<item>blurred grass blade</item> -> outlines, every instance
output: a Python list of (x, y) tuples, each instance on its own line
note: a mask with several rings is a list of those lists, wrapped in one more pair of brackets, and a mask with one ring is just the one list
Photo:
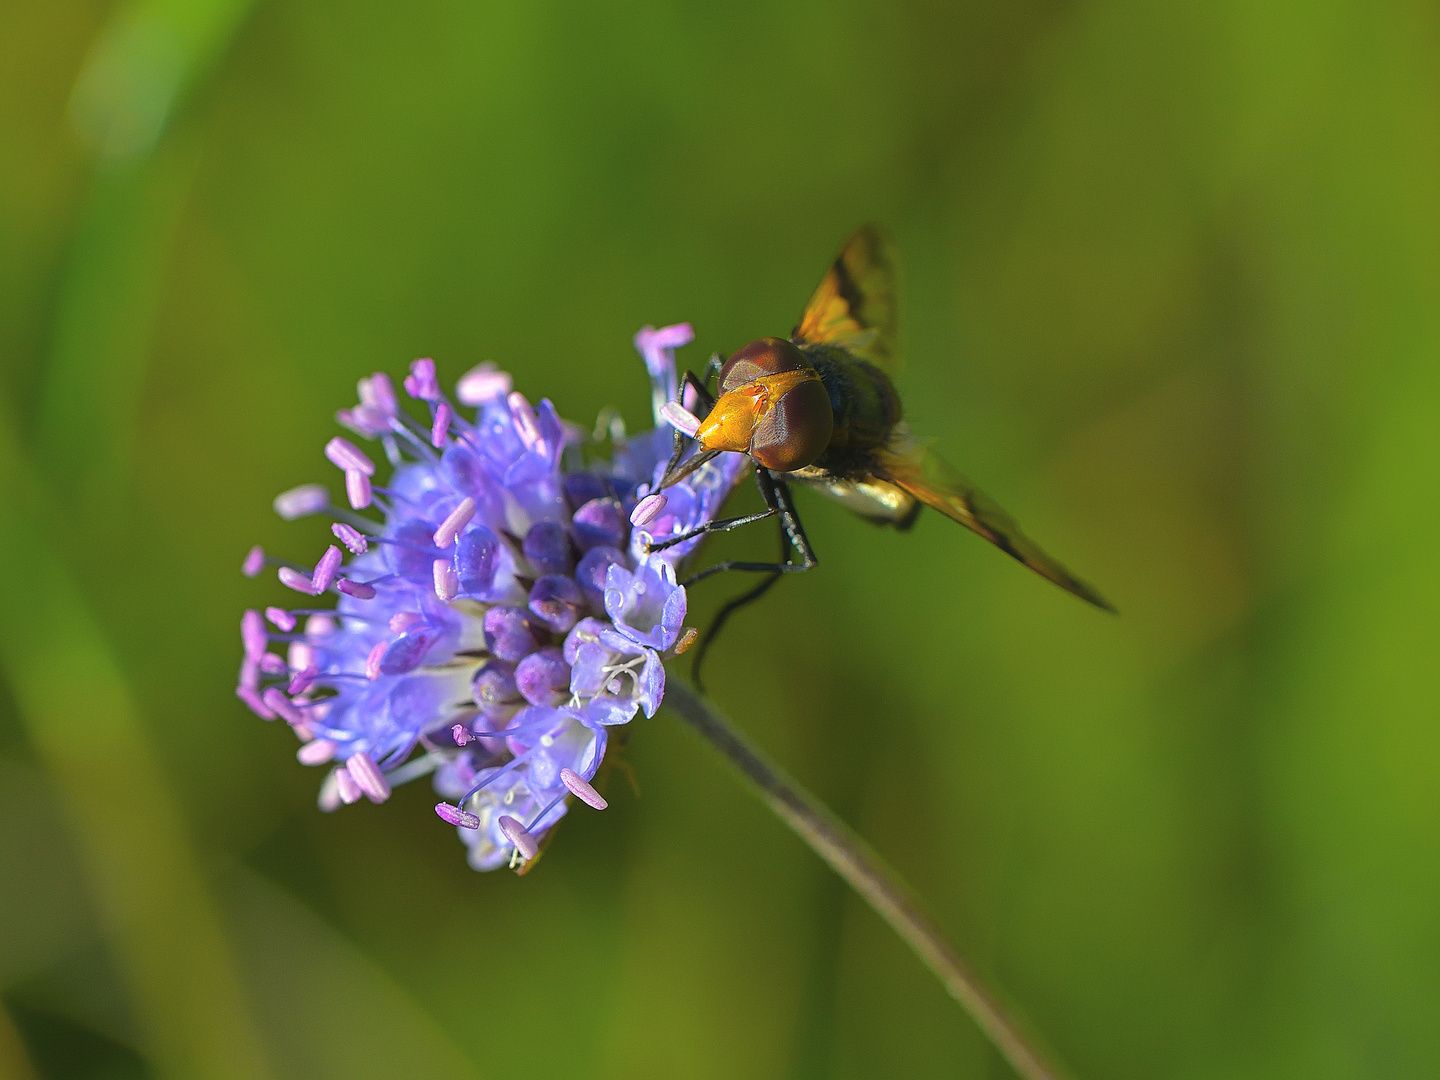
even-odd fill
[(151, 1058), (160, 1076), (200, 1080), (240, 1080), (268, 1075), (219, 919), (181, 823), (177, 805), (136, 714), (135, 705), (115, 659), (71, 574), (52, 552), (40, 527), (56, 520), (42, 491), (25, 469), (11, 433), (0, 419), (0, 562), (12, 568), (0, 612), (0, 662), (36, 752), (50, 770), (66, 800), (100, 914), (130, 985)]
[(252, 0), (139, 0), (121, 6), (95, 43), (81, 71), (71, 101), (72, 124), (90, 148), (104, 161), (115, 163), (131, 162), (152, 152), (186, 90), (207, 71), (224, 50), (252, 5)]
[(23, 1042), (4, 1004), (0, 1001), (0, 1080), (40, 1080), (32, 1064)]
[[(336, 929), (272, 883), (241, 866), (222, 880), (232, 931), (245, 964), (247, 981), (254, 989), (257, 1012), (282, 1073), (312, 1080), (383, 1080), (409, 1076), (433, 1080), (478, 1080), (480, 1072), (453, 1040), (412, 996)], [(459, 992), (484, 994), (475, 982), (466, 977)]]

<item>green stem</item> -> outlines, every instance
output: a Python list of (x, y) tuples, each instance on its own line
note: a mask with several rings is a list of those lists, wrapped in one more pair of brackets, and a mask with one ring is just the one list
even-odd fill
[(1045, 1057), (1036, 1043), (1002, 1005), (997, 995), (972, 969), (920, 905), (900, 875), (822, 803), (783, 772), (711, 704), (680, 679), (668, 677), (664, 704), (705, 738), (751, 783), (763, 800), (907, 942), (1024, 1080), (1060, 1080), (1065, 1074)]

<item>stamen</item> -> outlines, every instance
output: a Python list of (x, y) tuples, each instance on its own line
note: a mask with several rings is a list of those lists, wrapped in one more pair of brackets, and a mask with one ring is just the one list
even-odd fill
[(441, 819), (452, 825), (473, 830), (478, 829), (480, 825), (480, 819), (475, 815), (445, 802), (441, 802), (435, 805), (435, 811)]
[(442, 401), (437, 408), (431, 431), (431, 445), (436, 449), (443, 449), (453, 415), (452, 409), (448, 403)]
[(527, 449), (540, 455), (545, 455), (547, 448), (540, 432), (536, 415), (532, 407), (524, 395), (518, 392), (513, 392), (508, 395), (507, 400), (511, 410), (517, 433)]
[(274, 606), (270, 606), (265, 609), (265, 615), (268, 620), (282, 631), (288, 633), (295, 628), (297, 621), (291, 613), (284, 609)]
[(365, 536), (350, 525), (342, 522), (337, 522), (332, 525), (332, 532), (354, 555), (364, 554), (368, 548), (368, 542)]
[(527, 861), (535, 858), (538, 853), (538, 845), (534, 837), (514, 818), (503, 814), (498, 820), (498, 824), (501, 831)]
[(605, 810), (608, 805), (607, 801), (583, 778), (569, 768), (563, 768), (560, 773), (560, 778), (565, 787), (573, 794), (588, 805), (598, 810)]
[(390, 377), (385, 372), (376, 372), (366, 379), (359, 380), (358, 395), (362, 404), (375, 408), (387, 415), (394, 414), (398, 408), (398, 400)]
[(388, 622), (388, 626), (393, 633), (398, 634), (404, 633), (410, 627), (420, 622), (424, 621), (423, 616), (415, 612), (400, 612), (391, 616)]
[(344, 764), (335, 770), (332, 774), (335, 778), (337, 792), (342, 803), (349, 805), (358, 801), (363, 793), (361, 788)]
[(291, 696), (303, 693), (311, 687), (319, 675), (318, 669), (313, 666), (307, 666), (292, 677), (287, 689)]
[(301, 764), (312, 766), (326, 763), (333, 758), (336, 747), (335, 742), (325, 739), (317, 739), (300, 747), (295, 754), (297, 759)]
[(372, 501), (371, 484), (368, 475), (359, 470), (347, 470), (346, 475), (346, 487), (348, 499), (353, 509), (363, 509), (369, 506)]
[(306, 716), (291, 701), (285, 694), (275, 687), (268, 687), (262, 695), (262, 702), (289, 724), (297, 724), (306, 722)]
[(457, 723), (452, 726), (451, 732), (454, 743), (458, 746), (463, 747), (475, 739), (465, 725)]
[(316, 595), (321, 591), (315, 588), (310, 578), (288, 566), (281, 566), (277, 574), (279, 581), (287, 587), (299, 592), (309, 595)]
[(258, 611), (247, 609), (242, 616), (241, 633), (245, 656), (248, 660), (257, 661), (265, 654), (269, 642), (264, 623)]
[(375, 466), (368, 456), (347, 439), (336, 436), (327, 443), (324, 450), (325, 456), (342, 471), (358, 470), (368, 476), (375, 475)]
[(459, 533), (474, 516), (476, 505), (474, 498), (466, 497), (443, 520), (433, 535), (434, 545), (442, 550), (451, 546), (455, 543)]
[(326, 591), (334, 581), (335, 575), (342, 561), (342, 556), (338, 547), (330, 544), (318, 562), (311, 580), (311, 584), (317, 594)]
[(322, 511), (330, 504), (330, 493), (325, 486), (318, 484), (305, 484), (288, 490), (276, 496), (273, 502), (273, 507), (278, 516), (287, 521), (296, 520)]
[(376, 594), (376, 590), (370, 584), (356, 581), (350, 579), (340, 578), (336, 584), (339, 591), (360, 600), (366, 600), (373, 599)]
[(403, 384), (407, 393), (415, 399), (431, 401), (440, 399), (442, 395), (437, 381), (434, 360), (429, 358), (419, 358), (410, 364), (410, 373), (404, 380)]
[(391, 788), (370, 754), (366, 752), (361, 752), (351, 756), (346, 763), (347, 769), (361, 790), (370, 801), (377, 804), (382, 803), (391, 796)]
[(646, 526), (658, 516), (669, 501), (665, 495), (657, 493), (644, 496), (631, 512), (630, 519), (632, 526), (639, 527)]
[(276, 654), (267, 652), (259, 658), (259, 667), (262, 672), (269, 675), (278, 675), (288, 673), (288, 667), (285, 659)]
[(438, 598), (447, 602), (453, 600), (458, 593), (458, 576), (448, 559), (435, 559), (433, 563), (434, 589)]
[(700, 420), (692, 413), (677, 402), (664, 403), (660, 410), (661, 417), (673, 427), (693, 439), (700, 428)]
[(250, 549), (242, 563), (242, 574), (248, 578), (255, 578), (265, 567), (265, 552), (259, 544)]
[(389, 643), (382, 640), (376, 644), (368, 655), (365, 666), (365, 673), (368, 679), (375, 682), (380, 676), (380, 664)]
[(694, 643), (698, 637), (698, 630), (693, 627), (685, 627), (673, 648), (674, 655), (680, 655), (687, 651)]
[(514, 382), (508, 373), (498, 370), (493, 362), (487, 361), (472, 369), (460, 378), (456, 386), (456, 398), (464, 405), (478, 407), (492, 400), (509, 394)]
[(243, 702), (258, 716), (264, 720), (270, 721), (275, 719), (275, 714), (269, 707), (265, 705), (260, 695), (251, 687), (243, 685), (236, 687), (235, 694)]

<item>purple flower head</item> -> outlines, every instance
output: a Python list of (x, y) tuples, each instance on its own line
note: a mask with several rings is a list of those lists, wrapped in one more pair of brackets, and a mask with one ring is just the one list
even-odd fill
[[(299, 761), (328, 769), (318, 800), (326, 811), (361, 801), (384, 802), (394, 786), (430, 773), (443, 801), (436, 814), (457, 829), (476, 870), (518, 865), (532, 858), (574, 798), (603, 809), (604, 800), (590, 784), (605, 758), (609, 728), (655, 712), (665, 694), (664, 657), (681, 636), (687, 601), (675, 570), (697, 542), (647, 554), (643, 540), (694, 527), (713, 517), (746, 465), (741, 455), (723, 455), (635, 511), (662, 474), (672, 443), (667, 425), (627, 438), (616, 426), (607, 458), (599, 456), (578, 427), (563, 422), (546, 399), (533, 406), (493, 364), (473, 369), (460, 380), (454, 401), (443, 392), (432, 360), (414, 361), (402, 384), (411, 403), (402, 407), (393, 381), (381, 372), (359, 381), (358, 403), (337, 415), (351, 437), (335, 437), (324, 448), (331, 467), (342, 471), (350, 507), (337, 506), (326, 488), (315, 483), (291, 489), (275, 501), (282, 518), (328, 514), (336, 542), (311, 562), (282, 560), (254, 547), (243, 562), (247, 577), (278, 569), (291, 606), (259, 606), (242, 618), (242, 657), (236, 694), (257, 716), (286, 724), (300, 741)], [(692, 340), (689, 326), (642, 330), (635, 340), (649, 373), (655, 414), (676, 394), (674, 350)], [(333, 597), (334, 611), (316, 613), (317, 597)]]

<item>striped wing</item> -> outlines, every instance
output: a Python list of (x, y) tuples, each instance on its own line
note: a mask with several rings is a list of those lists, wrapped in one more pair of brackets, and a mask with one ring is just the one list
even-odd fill
[(1025, 535), (1014, 520), (938, 454), (906, 432), (900, 432), (887, 448), (880, 453), (877, 473), (927, 505), (975, 532), (1039, 574), (1089, 603), (1109, 611), (1116, 611), (1093, 587), (1076, 577)]
[(834, 344), (890, 373), (894, 374), (900, 363), (898, 348), (897, 265), (891, 245), (879, 227), (866, 224), (853, 233), (825, 275), (791, 336), (797, 344)]

